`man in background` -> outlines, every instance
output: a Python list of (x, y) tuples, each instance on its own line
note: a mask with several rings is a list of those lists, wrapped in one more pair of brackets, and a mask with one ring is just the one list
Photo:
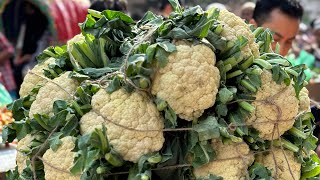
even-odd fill
[(274, 32), (274, 42), (272, 43), (272, 47), (274, 50), (276, 43), (280, 43), (280, 54), (284, 56), (287, 55), (288, 51), (291, 49), (293, 41), (298, 33), (299, 31), (299, 26), (301, 19), (303, 15), (303, 9), (301, 5), (298, 1), (294, 0), (257, 0), (257, 2), (253, 14), (253, 19), (250, 20), (250, 23), (261, 27), (268, 28)]

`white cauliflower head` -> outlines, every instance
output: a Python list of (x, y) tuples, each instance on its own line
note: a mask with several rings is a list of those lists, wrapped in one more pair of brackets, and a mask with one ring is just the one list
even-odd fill
[(36, 97), (36, 99), (32, 104), (30, 108), (29, 115), (32, 118), (34, 114), (49, 114), (49, 116), (53, 116), (53, 105), (54, 101), (59, 100), (63, 100), (68, 101), (72, 100), (72, 96), (76, 90), (79, 84), (77, 81), (68, 77), (70, 73), (71, 72), (64, 72), (66, 73), (62, 74), (58, 77), (52, 80), (54, 82), (48, 82), (41, 88), (40, 89)]
[(78, 180), (80, 179), (80, 175), (76, 176), (66, 172), (60, 171), (54, 168), (55, 167), (62, 170), (66, 171), (70, 171), (73, 165), (74, 158), (76, 154), (76, 153), (71, 151), (75, 148), (75, 138), (70, 136), (68, 136), (61, 139), (62, 143), (56, 152), (51, 149), (49, 149), (44, 153), (43, 158), (45, 177), (46, 180)]
[(299, 112), (310, 112), (311, 110), (310, 105), (309, 90), (308, 92), (307, 87), (306, 89), (305, 87), (301, 89), (299, 96)]
[(238, 180), (246, 176), (247, 168), (252, 164), (254, 160), (254, 156), (250, 152), (249, 146), (243, 142), (239, 143), (223, 144), (221, 140), (212, 140), (212, 148), (216, 151), (217, 159), (199, 168), (195, 168), (194, 171), (196, 178), (207, 178), (211, 175), (221, 176), (223, 179), (230, 180)]
[(34, 137), (29, 134), (28, 134), (18, 142), (17, 147), (16, 164), (17, 162), (18, 170), (19, 174), (21, 174), (23, 170), (27, 167), (26, 161), (28, 158), (24, 153), (25, 151), (29, 151), (31, 150), (29, 146), (31, 142), (34, 138)]
[(251, 56), (254, 56), (255, 58), (259, 57), (259, 47), (257, 43), (255, 43), (255, 39), (254, 35), (247, 24), (239, 17), (232, 13), (227, 10), (221, 10), (218, 19), (223, 26), (224, 24), (224, 27), (221, 33), (221, 36), (225, 37), (226, 39), (234, 42), (235, 41), (240, 37), (242, 36), (246, 38), (248, 40), (248, 44), (241, 49), (241, 54), (245, 59)]
[[(51, 64), (55, 63), (55, 59), (53, 58), (49, 58), (40, 64), (37, 64), (34, 68), (30, 70), (32, 73), (27, 73), (22, 84), (21, 85), (19, 92), (19, 95), (22, 97), (27, 96), (32, 90), (36, 85), (44, 85), (47, 81), (47, 80), (36, 75), (35, 74), (42, 75), (43, 77), (43, 70), (48, 68), (48, 65)], [(33, 72), (34, 74), (32, 74)]]
[(178, 41), (175, 43), (177, 51), (168, 55), (168, 63), (164, 68), (160, 68), (156, 73), (152, 85), (152, 94), (156, 95), (159, 98), (166, 101), (180, 118), (190, 121), (201, 116), (205, 109), (209, 108), (214, 105), (220, 82), (220, 75), (217, 67), (215, 67), (216, 59), (214, 52), (210, 48), (203, 44), (193, 45), (189, 42), (185, 41)]
[[(97, 128), (101, 127), (103, 123), (106, 126), (108, 139), (118, 153), (122, 156), (124, 160), (135, 162), (137, 162), (141, 156), (151, 152), (157, 151), (161, 149), (163, 145), (164, 139), (162, 130), (164, 126), (163, 120), (160, 115), (156, 107), (150, 98), (146, 94), (137, 92), (127, 93), (124, 89), (120, 89), (109, 95), (104, 89), (100, 89), (92, 98), (92, 106), (93, 110), (82, 117), (80, 123), (80, 127), (82, 134), (87, 133)], [(146, 130), (144, 131), (136, 131), (131, 129)], [(132, 128), (130, 129), (125, 129), (124, 127)], [(153, 131), (146, 131), (151, 130)]]
[[(266, 140), (277, 139), (286, 131), (290, 129), (294, 125), (296, 115), (298, 114), (299, 102), (295, 95), (295, 91), (293, 86), (287, 86), (283, 83), (279, 84), (272, 80), (272, 75), (270, 71), (264, 70), (261, 75), (261, 86), (258, 90), (256, 94), (256, 100), (251, 104), (255, 107), (255, 111), (251, 115), (251, 117), (246, 119), (246, 123), (252, 126), (259, 131), (259, 135), (261, 138)], [(277, 129), (276, 124), (279, 124)]]
[[(272, 171), (272, 175), (275, 179), (280, 180), (287, 180), (292, 179), (299, 180), (300, 176), (301, 164), (297, 162), (294, 156), (294, 153), (290, 151), (286, 150), (282, 151), (282, 150), (278, 148), (274, 148), (272, 152), (268, 152), (267, 154), (259, 154), (256, 158), (256, 162), (263, 164), (265, 166)], [(293, 172), (293, 178), (290, 172), (289, 167), (290, 167), (292, 174)], [(276, 167), (277, 169), (277, 176), (276, 173)], [(288, 163), (287, 164), (286, 157), (288, 161)], [(275, 162), (276, 159), (276, 164)]]

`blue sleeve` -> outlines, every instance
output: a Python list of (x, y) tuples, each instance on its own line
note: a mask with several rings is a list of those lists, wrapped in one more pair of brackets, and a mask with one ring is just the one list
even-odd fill
[[(312, 106), (314, 107), (311, 107), (311, 111), (313, 115), (315, 118), (315, 123), (316, 127), (313, 132), (314, 136), (317, 136), (315, 137), (319, 138), (320, 132), (320, 126), (319, 128), (320, 120), (320, 108), (319, 110), (316, 106)], [(320, 144), (320, 143), (319, 139), (317, 144)]]
[(316, 123), (320, 121), (320, 108), (319, 110), (316, 106), (312, 106), (314, 107), (311, 107), (311, 111), (314, 117), (315, 117), (315, 121)]

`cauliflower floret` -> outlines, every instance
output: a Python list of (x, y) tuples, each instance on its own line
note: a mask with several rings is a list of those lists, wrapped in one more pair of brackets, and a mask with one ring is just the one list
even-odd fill
[[(92, 98), (92, 106), (93, 110), (82, 117), (80, 123), (80, 127), (82, 134), (87, 133), (99, 127), (103, 124), (106, 126), (108, 139), (118, 153), (122, 156), (124, 160), (135, 162), (137, 162), (141, 156), (151, 152), (157, 151), (161, 149), (163, 145), (164, 139), (162, 130), (164, 126), (163, 120), (158, 112), (156, 107), (146, 94), (136, 92), (128, 93), (123, 89), (118, 90), (109, 95), (105, 90), (101, 89)], [(132, 129), (145, 130), (145, 131), (136, 131)], [(122, 125), (131, 129), (124, 129)]]
[[(301, 164), (297, 162), (294, 156), (294, 153), (290, 151), (286, 150), (284, 150), (284, 154), (282, 150), (278, 148), (274, 148), (273, 152), (270, 152), (266, 154), (259, 154), (256, 158), (256, 162), (260, 163), (264, 165), (272, 171), (272, 175), (275, 179), (280, 180), (287, 180), (292, 179), (299, 180), (300, 178), (300, 174)], [(289, 170), (289, 166), (293, 174), (294, 178), (292, 176)], [(285, 154), (288, 161), (288, 164), (285, 158)], [(274, 156), (276, 159), (276, 164), (274, 161)], [(276, 165), (277, 167), (277, 177), (276, 174)]]
[(52, 82), (48, 82), (41, 88), (40, 89), (36, 97), (36, 99), (32, 104), (30, 108), (29, 116), (32, 118), (34, 114), (49, 114), (49, 116), (52, 116), (53, 114), (52, 110), (54, 101), (59, 100), (64, 100), (68, 101), (72, 100), (72, 96), (69, 94), (73, 95), (77, 88), (79, 84), (76, 80), (69, 78), (68, 77), (70, 73), (71, 72), (67, 72), (52, 80), (54, 81)]
[(177, 51), (168, 55), (168, 63), (164, 68), (160, 68), (156, 73), (153, 81), (152, 94), (166, 101), (180, 118), (190, 121), (201, 116), (205, 109), (209, 108), (214, 105), (220, 82), (220, 76), (218, 68), (215, 67), (216, 59), (214, 52), (210, 48), (203, 44), (193, 45), (189, 42), (185, 41), (178, 41), (175, 43)]
[(307, 89), (307, 87), (306, 89), (305, 87), (301, 89), (299, 96), (299, 112), (309, 112), (311, 111), (310, 107), (310, 103), (309, 92)]
[(247, 171), (246, 171), (248, 167), (252, 164), (254, 160), (254, 156), (250, 152), (250, 150), (247, 144), (243, 142), (239, 143), (223, 144), (221, 140), (212, 140), (212, 146), (215, 151), (217, 155), (217, 159), (199, 168), (195, 168), (194, 173), (197, 178), (208, 178), (210, 174), (220, 176), (224, 179), (229, 180), (238, 180), (245, 176)]
[(53, 166), (66, 171), (70, 171), (73, 165), (74, 158), (76, 154), (76, 153), (71, 151), (75, 148), (75, 138), (70, 136), (68, 136), (61, 139), (62, 143), (60, 147), (59, 147), (56, 152), (51, 149), (49, 149), (44, 153), (43, 157), (44, 163), (43, 161), (44, 166), (45, 178), (47, 180), (78, 180), (80, 179), (80, 175), (76, 176), (69, 173), (63, 172), (53, 168)]
[(90, 111), (81, 117), (80, 124), (80, 132), (83, 136), (85, 134), (90, 133), (96, 129), (101, 129), (103, 124), (104, 125), (107, 127), (107, 123), (102, 116), (100, 116), (96, 113), (94, 111)]
[(226, 10), (221, 10), (218, 19), (223, 26), (224, 24), (224, 27), (220, 35), (224, 37), (228, 40), (232, 41), (236, 41), (239, 37), (243, 36), (248, 40), (248, 44), (241, 49), (242, 55), (245, 59), (251, 56), (252, 54), (255, 58), (259, 57), (259, 47), (257, 43), (255, 43), (255, 38), (249, 27), (241, 18), (230, 12)]
[[(266, 140), (277, 139), (286, 131), (290, 129), (293, 125), (295, 120), (296, 115), (298, 114), (299, 102), (295, 95), (295, 91), (292, 85), (287, 86), (283, 83), (279, 84), (272, 80), (272, 75), (270, 71), (264, 70), (261, 75), (261, 86), (258, 90), (256, 94), (256, 100), (251, 104), (255, 107), (255, 111), (251, 115), (251, 117), (246, 119), (246, 123), (250, 124), (259, 131), (259, 135), (261, 138)], [(275, 123), (278, 123), (278, 128), (276, 128)], [(274, 134), (272, 133), (274, 129)], [(279, 134), (277, 133), (279, 129)], [(280, 115), (280, 117), (277, 116)]]
[(29, 134), (28, 134), (18, 142), (17, 147), (16, 164), (17, 162), (18, 170), (19, 174), (21, 174), (23, 170), (27, 167), (26, 162), (26, 160), (29, 158), (22, 152), (29, 151), (30, 151), (30, 147), (29, 146), (31, 142), (34, 138), (34, 137)]
[(36, 85), (44, 85), (47, 81), (47, 80), (36, 75), (34, 74), (43, 75), (43, 70), (48, 68), (48, 65), (51, 64), (55, 63), (55, 59), (53, 58), (48, 58), (47, 60), (40, 64), (38, 64), (31, 70), (30, 71), (35, 74), (27, 73), (26, 75), (19, 91), (19, 95), (22, 97), (27, 96), (32, 90)]

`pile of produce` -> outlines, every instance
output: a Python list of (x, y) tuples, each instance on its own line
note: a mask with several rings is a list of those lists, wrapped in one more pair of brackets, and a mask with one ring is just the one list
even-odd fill
[(13, 122), (12, 113), (11, 111), (4, 107), (0, 107), (0, 132), (2, 132), (3, 126), (4, 126), (12, 122)]
[(270, 49), (273, 34), (267, 29), (251, 27), (238, 17), (228, 11), (215, 9), (204, 11), (198, 6), (186, 8), (181, 7), (177, 0), (169, 0), (174, 10), (167, 19), (149, 12), (138, 22), (134, 22), (132, 18), (120, 12), (108, 10), (101, 12), (90, 10), (86, 20), (81, 25), (82, 33), (76, 36), (64, 46), (47, 48), (38, 58), (38, 64), (26, 75), (20, 91), (21, 98), (9, 105), (15, 121), (4, 128), (3, 139), (9, 142), (18, 139), (17, 169), (7, 173), (7, 179), (45, 179), (49, 180), (62, 179), (122, 179), (137, 180), (160, 179), (196, 179), (200, 180), (233, 179), (318, 179), (320, 172), (320, 161), (313, 151), (316, 146), (317, 139), (312, 135), (314, 119), (310, 110), (303, 65), (293, 66), (283, 57)]

